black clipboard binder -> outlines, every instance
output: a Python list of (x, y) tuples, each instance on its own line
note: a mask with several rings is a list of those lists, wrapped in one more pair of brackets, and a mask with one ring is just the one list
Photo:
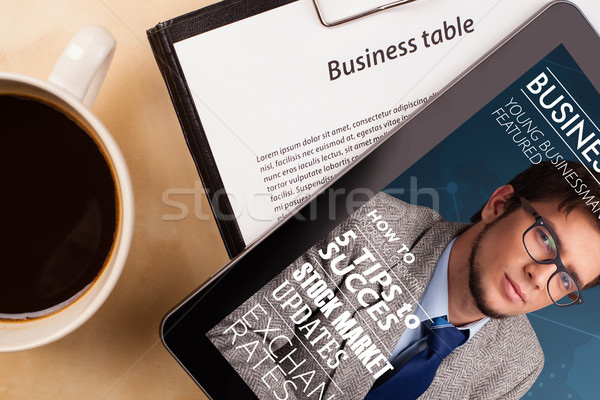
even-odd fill
[[(294, 2), (299, 0), (225, 0), (158, 24), (147, 31), (147, 36), (159, 68), (167, 87), (188, 147), (206, 192), (214, 216), (229, 256), (232, 258), (240, 253), (247, 245), (237, 224), (231, 204), (226, 195), (217, 195), (224, 192), (224, 186), (207, 137), (194, 103), (175, 50), (174, 44), (180, 41)], [(315, 7), (315, 15), (324, 27), (333, 27), (393, 7), (411, 2), (416, 0), (399, 0), (344, 18), (332, 21), (327, 21), (318, 0), (312, 0)]]
[(230, 203), (226, 196), (212, 196), (225, 188), (220, 175), (205, 132), (194, 104), (173, 44), (180, 41), (293, 2), (298, 0), (225, 0), (206, 7), (158, 24), (146, 32), (159, 68), (167, 87), (187, 144), (208, 197), (211, 208), (229, 256), (233, 257), (241, 252), (246, 246), (237, 223)]

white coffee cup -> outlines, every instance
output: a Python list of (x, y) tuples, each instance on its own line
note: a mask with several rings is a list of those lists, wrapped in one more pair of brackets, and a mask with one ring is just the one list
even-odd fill
[(57, 305), (56, 310), (46, 316), (13, 320), (0, 318), (0, 351), (14, 351), (27, 349), (43, 345), (63, 337), (80, 326), (96, 312), (108, 297), (117, 282), (126, 261), (132, 237), (134, 222), (134, 204), (131, 180), (124, 158), (117, 144), (107, 129), (90, 110), (106, 74), (114, 53), (116, 42), (110, 33), (100, 26), (88, 25), (79, 30), (67, 46), (49, 77), (48, 81), (17, 74), (0, 72), (0, 94), (14, 94), (32, 97), (47, 101), (75, 118), (80, 124), (84, 125), (104, 154), (113, 172), (118, 200), (118, 219), (112, 250), (107, 257), (102, 270), (90, 286), (74, 300), (64, 304)]

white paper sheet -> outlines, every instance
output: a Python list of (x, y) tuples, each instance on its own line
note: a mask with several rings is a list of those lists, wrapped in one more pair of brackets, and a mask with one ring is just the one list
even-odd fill
[[(546, 3), (540, 0), (523, 1), (507, 0), (419, 0), (335, 28), (325, 28), (320, 24), (311, 0), (301, 0), (296, 2), (176, 43), (176, 50), (245, 242), (250, 243), (298, 206), (302, 201), (403, 120)], [(586, 7), (597, 8), (591, 1)]]

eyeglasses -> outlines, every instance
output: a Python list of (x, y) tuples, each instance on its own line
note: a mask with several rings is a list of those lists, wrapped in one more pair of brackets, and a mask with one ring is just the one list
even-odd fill
[(526, 199), (521, 197), (520, 199), (523, 209), (534, 216), (535, 222), (523, 233), (523, 244), (529, 256), (536, 262), (540, 264), (555, 264), (556, 270), (549, 278), (547, 284), (547, 290), (552, 300), (557, 306), (562, 307), (583, 303), (583, 301), (580, 288), (573, 276), (567, 271), (561, 259), (555, 236), (550, 228), (541, 216)]

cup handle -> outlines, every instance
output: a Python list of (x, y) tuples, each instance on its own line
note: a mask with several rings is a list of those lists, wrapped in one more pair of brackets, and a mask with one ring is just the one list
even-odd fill
[(116, 40), (105, 28), (95, 25), (88, 25), (81, 28), (71, 40), (63, 52), (51, 73), (48, 80), (74, 96), (90, 109), (93, 105), (113, 57), (116, 45)]

